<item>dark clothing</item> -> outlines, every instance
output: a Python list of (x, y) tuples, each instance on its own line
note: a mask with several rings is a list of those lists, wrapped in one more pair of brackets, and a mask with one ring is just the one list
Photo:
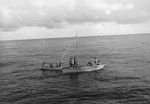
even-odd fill
[(74, 67), (77, 67), (78, 66), (76, 58), (74, 58)]
[(97, 65), (101, 64), (100, 63), (99, 59)]
[(88, 66), (92, 66), (92, 62), (88, 62), (87, 65)]
[(69, 63), (70, 67), (77, 67), (78, 65), (76, 58), (72, 58), (74, 59), (70, 58)]
[(60, 67), (59, 66), (56, 62), (56, 68)]
[(61, 67), (62, 65), (62, 63), (60, 61), (58, 66)]
[(70, 67), (73, 67), (73, 65), (72, 61), (74, 60), (70, 59), (69, 62)]
[(50, 62), (50, 68), (53, 68), (53, 66)]

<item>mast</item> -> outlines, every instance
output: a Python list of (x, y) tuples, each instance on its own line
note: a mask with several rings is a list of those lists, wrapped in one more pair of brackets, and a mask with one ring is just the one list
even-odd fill
[(77, 41), (78, 37), (78, 34), (76, 32), (75, 44), (76, 42), (75, 47), (76, 47), (75, 50), (76, 58), (77, 64), (78, 66), (78, 39)]

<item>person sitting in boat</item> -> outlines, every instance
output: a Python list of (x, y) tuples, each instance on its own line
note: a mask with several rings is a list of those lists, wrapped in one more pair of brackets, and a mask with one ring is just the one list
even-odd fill
[(56, 63), (56, 68), (60, 67), (59, 66), (57, 62)]
[(92, 66), (92, 62), (90, 60), (88, 63), (87, 61), (87, 66)]
[(50, 64), (50, 68), (53, 68), (53, 66), (51, 62)]
[(49, 64), (47, 63), (46, 62), (44, 67), (46, 68), (49, 68)]
[(43, 62), (41, 68), (45, 68), (45, 66), (46, 62)]

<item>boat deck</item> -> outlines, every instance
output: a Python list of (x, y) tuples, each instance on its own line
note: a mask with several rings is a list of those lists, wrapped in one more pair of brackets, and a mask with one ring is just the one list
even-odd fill
[(48, 71), (52, 73), (66, 74), (69, 73), (80, 73), (91, 72), (101, 70), (103, 69), (105, 65), (100, 65), (96, 66), (92, 66), (94, 67), (89, 66), (81, 67), (72, 67), (58, 68), (41, 68), (42, 71)]

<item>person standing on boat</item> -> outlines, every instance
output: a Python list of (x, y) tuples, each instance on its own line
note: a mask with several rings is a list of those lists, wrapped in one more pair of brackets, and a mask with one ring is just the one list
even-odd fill
[(74, 61), (73, 59), (74, 63), (74, 67), (77, 67), (78, 66), (76, 58), (74, 56)]
[(97, 65), (100, 65), (100, 61), (99, 59)]
[(95, 61), (93, 62), (97, 65), (98, 64), (98, 60), (96, 56), (94, 59)]
[(75, 58), (72, 58), (72, 67), (75, 67)]
[(74, 62), (72, 58), (70, 58), (69, 63), (70, 67), (73, 67), (73, 64)]
[(60, 61), (58, 66), (59, 66), (60, 69), (62, 67), (62, 63)]

